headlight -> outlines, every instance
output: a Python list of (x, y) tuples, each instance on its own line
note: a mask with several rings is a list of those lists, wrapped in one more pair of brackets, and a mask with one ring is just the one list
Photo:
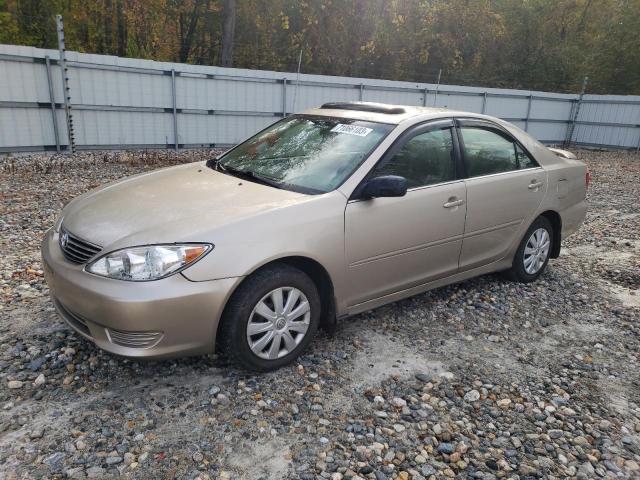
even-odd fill
[(183, 269), (192, 264), (213, 248), (211, 244), (192, 244), (178, 245), (171, 244), (167, 245), (154, 245), (128, 248), (109, 253), (94, 261), (86, 267), (86, 271), (98, 275), (116, 279), (135, 281), (145, 281), (161, 279)]

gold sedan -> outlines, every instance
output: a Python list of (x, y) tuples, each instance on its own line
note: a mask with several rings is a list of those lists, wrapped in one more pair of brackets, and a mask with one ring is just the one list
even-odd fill
[(434, 288), (498, 270), (519, 282), (532, 282), (542, 274), (550, 258), (558, 258), (561, 240), (575, 231), (585, 219), (589, 172), (570, 152), (548, 149), (512, 124), (484, 115), (440, 109), (355, 102), (330, 104), (282, 119), (215, 160), (168, 168), (118, 181), (80, 196), (65, 207), (56, 225), (46, 234), (41, 248), (47, 279), (56, 308), (71, 327), (103, 349), (126, 357), (161, 357), (201, 354), (221, 350), (248, 369), (268, 371), (291, 362), (306, 348), (320, 325)]

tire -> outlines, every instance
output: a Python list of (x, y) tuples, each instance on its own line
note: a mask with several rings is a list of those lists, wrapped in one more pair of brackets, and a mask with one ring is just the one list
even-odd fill
[[(510, 280), (522, 283), (529, 283), (534, 281), (543, 273), (547, 266), (552, 249), (553, 235), (553, 228), (550, 222), (546, 218), (541, 216), (534, 221), (525, 234), (516, 252), (511, 269), (505, 272), (505, 276)], [(535, 245), (537, 239), (542, 239), (539, 250)], [(529, 251), (532, 247), (534, 254)]]
[[(248, 370), (264, 372), (277, 369), (294, 361), (305, 349), (311, 341), (317, 330), (320, 322), (321, 302), (317, 287), (308, 275), (296, 268), (283, 264), (275, 264), (262, 269), (249, 276), (232, 296), (226, 307), (221, 320), (220, 337), (220, 346), (224, 354), (235, 363)], [(306, 309), (305, 302), (308, 306), (308, 312), (304, 313)], [(288, 306), (290, 313), (285, 313)], [(295, 319), (291, 317), (299, 314)]]

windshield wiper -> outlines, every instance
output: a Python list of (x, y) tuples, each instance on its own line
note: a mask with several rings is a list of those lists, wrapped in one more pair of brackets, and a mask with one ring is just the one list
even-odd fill
[(275, 188), (282, 189), (284, 188), (283, 184), (271, 179), (255, 173), (251, 171), (243, 170), (239, 169), (226, 165), (216, 162), (214, 167), (218, 170), (231, 175), (251, 181), (274, 187)]
[(206, 166), (216, 171), (217, 171), (240, 178), (274, 187), (275, 188), (295, 191), (307, 194), (317, 194), (326, 193), (324, 191), (312, 188), (300, 186), (286, 182), (280, 182), (253, 172), (239, 169), (226, 165), (222, 164), (219, 159), (211, 159), (206, 162)]
[(218, 163), (219, 165), (220, 159), (219, 158), (210, 158), (205, 162), (206, 167), (216, 170), (217, 168)]

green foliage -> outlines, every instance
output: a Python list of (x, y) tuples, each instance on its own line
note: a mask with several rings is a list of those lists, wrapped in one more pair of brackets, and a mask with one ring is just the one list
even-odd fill
[[(236, 67), (291, 71), (296, 69), (299, 54), (302, 49), (302, 72), (310, 73), (380, 78), (433, 83), (442, 69), (442, 83), (573, 92), (578, 91), (585, 75), (590, 76), (589, 93), (640, 94), (640, 0), (238, 0), (235, 4), (236, 11), (233, 62)], [(202, 64), (221, 64), (224, 0), (0, 0), (0, 42), (56, 48), (54, 14), (61, 13), (64, 18), (68, 50)]]

